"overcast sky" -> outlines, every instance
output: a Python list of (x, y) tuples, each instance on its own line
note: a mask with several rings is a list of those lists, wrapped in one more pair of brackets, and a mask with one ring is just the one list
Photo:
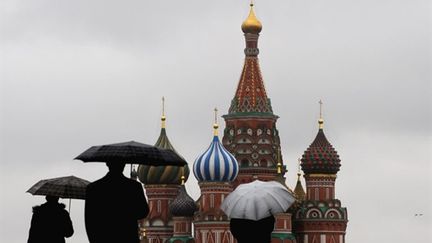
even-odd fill
[[(248, 1), (234, 0), (204, 1), (200, 0), (178, 1), (95, 1), (1, 0), (0, 8), (0, 242), (19, 243), (26, 241), (31, 217), (31, 207), (44, 202), (44, 198), (24, 192), (40, 179), (73, 175), (93, 181), (107, 173), (104, 164), (76, 162), (73, 158), (92, 145), (134, 140), (154, 144), (159, 134), (162, 96), (166, 96), (167, 131), (173, 145), (192, 165), (196, 157), (208, 147), (212, 137), (213, 109), (217, 106), (221, 114), (226, 114), (240, 76), (244, 58), (244, 38), (240, 26), (249, 12)], [(348, 210), (349, 220), (346, 239), (349, 243), (381, 243), (432, 242), (432, 166), (431, 7), (428, 0), (274, 0), (270, 1), (256, 0), (256, 13), (263, 25), (259, 42), (261, 67), (268, 95), (272, 101), (274, 113), (280, 116), (277, 125), (280, 132), (284, 162), (288, 166), (287, 184), (293, 187), (296, 180), (297, 160), (316, 136), (320, 98), (324, 103), (325, 133), (340, 155), (342, 166), (336, 182), (336, 196)], [(83, 221), (83, 201), (73, 199), (71, 214), (75, 228), (75, 235), (66, 241), (72, 243), (87, 242)], [(192, 197), (197, 200), (200, 191), (192, 174), (186, 186)], [(220, 119), (222, 130), (225, 123)]]

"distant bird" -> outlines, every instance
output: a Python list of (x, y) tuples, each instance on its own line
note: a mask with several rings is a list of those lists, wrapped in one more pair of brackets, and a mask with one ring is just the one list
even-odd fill
[(418, 216), (423, 216), (422, 212), (421, 214), (417, 214), (413, 215), (417, 217)]

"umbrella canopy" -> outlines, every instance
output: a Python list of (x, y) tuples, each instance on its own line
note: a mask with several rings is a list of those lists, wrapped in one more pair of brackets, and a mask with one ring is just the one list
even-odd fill
[(267, 182), (256, 180), (249, 183), (239, 185), (233, 192), (229, 194), (220, 207), (228, 217), (233, 218), (255, 220), (259, 220), (275, 214), (285, 212), (292, 205), (295, 200), (294, 196), (280, 183), (275, 181), (267, 181)]
[(155, 165), (153, 166), (167, 165), (182, 166), (186, 165), (186, 161), (170, 149), (163, 149), (155, 146), (132, 141), (127, 142), (103, 145), (97, 146), (93, 146), (88, 149), (75, 158), (84, 162), (119, 162), (132, 164)]
[(68, 176), (64, 177), (61, 177), (49, 179), (45, 179), (38, 182), (26, 191), (34, 195), (42, 195), (55, 196), (60, 198), (79, 199), (85, 199), (86, 187), (90, 182), (86, 180), (73, 176)]

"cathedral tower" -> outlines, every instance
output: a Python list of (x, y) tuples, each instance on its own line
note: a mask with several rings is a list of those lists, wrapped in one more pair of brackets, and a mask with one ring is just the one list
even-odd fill
[[(239, 174), (235, 183), (235, 186), (242, 183), (247, 183), (257, 179), (265, 181), (275, 179), (277, 175), (277, 160), (280, 152), (280, 143), (279, 134), (276, 125), (277, 116), (273, 114), (272, 107), (266, 92), (260, 69), (258, 57), (259, 52), (258, 45), (259, 34), (262, 29), (262, 25), (255, 15), (252, 3), (248, 18), (243, 22), (241, 27), (246, 40), (245, 57), (244, 65), (234, 98), (232, 99), (228, 114), (222, 116), (225, 120), (226, 124), (223, 137), (223, 144), (236, 158), (240, 165)], [(283, 167), (283, 174), (285, 174), (285, 167)]]
[[(168, 207), (176, 197), (180, 188), (182, 175), (187, 180), (189, 173), (189, 169), (187, 165), (183, 167), (173, 166), (158, 166), (140, 165), (138, 168), (138, 178), (144, 185), (148, 199), (149, 209), (150, 209), (149, 214), (140, 227), (146, 232), (146, 237), (149, 243), (161, 243), (165, 242), (173, 236), (173, 219)], [(166, 149), (170, 149), (178, 154), (170, 142), (166, 132), (166, 118), (164, 110), (164, 98), (162, 98), (163, 105), (161, 121), (161, 128), (160, 135), (155, 145), (155, 146)]]
[(306, 182), (306, 197), (298, 206), (294, 216), (293, 224), (297, 237), (298, 243), (345, 243), (345, 232), (348, 220), (347, 212), (346, 208), (342, 207), (340, 200), (335, 198), (335, 185), (336, 175), (339, 170), (340, 164), (339, 156), (336, 151), (326, 138), (323, 127), (324, 123), (320, 111), (319, 127), (318, 134), (310, 146), (304, 153), (301, 160), (301, 165)]
[(170, 211), (173, 216), (174, 229), (173, 236), (168, 243), (196, 243), (192, 235), (192, 224), (193, 216), (197, 208), (195, 201), (188, 195), (184, 183), (184, 176), (182, 176), (182, 184), (180, 188), (179, 192), (177, 196), (170, 206)]
[(233, 189), (232, 183), (235, 179), (238, 173), (238, 164), (234, 156), (227, 151), (219, 141), (218, 132), (217, 116), (215, 112), (214, 136), (213, 140), (208, 149), (201, 155), (197, 158), (193, 166), (193, 171), (196, 178), (198, 180), (201, 191), (201, 195), (198, 201), (199, 209), (195, 216), (194, 224), (195, 234), (195, 243), (234, 243), (234, 238), (230, 231), (230, 221), (220, 208), (223, 201)]

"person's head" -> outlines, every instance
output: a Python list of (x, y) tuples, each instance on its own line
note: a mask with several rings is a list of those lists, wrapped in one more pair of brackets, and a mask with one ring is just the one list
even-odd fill
[(123, 171), (125, 167), (125, 163), (117, 162), (107, 162), (106, 164), (110, 172), (118, 174), (123, 173)]
[(55, 196), (53, 196), (47, 195), (45, 198), (47, 202), (52, 203), (57, 203), (59, 201), (59, 197)]

